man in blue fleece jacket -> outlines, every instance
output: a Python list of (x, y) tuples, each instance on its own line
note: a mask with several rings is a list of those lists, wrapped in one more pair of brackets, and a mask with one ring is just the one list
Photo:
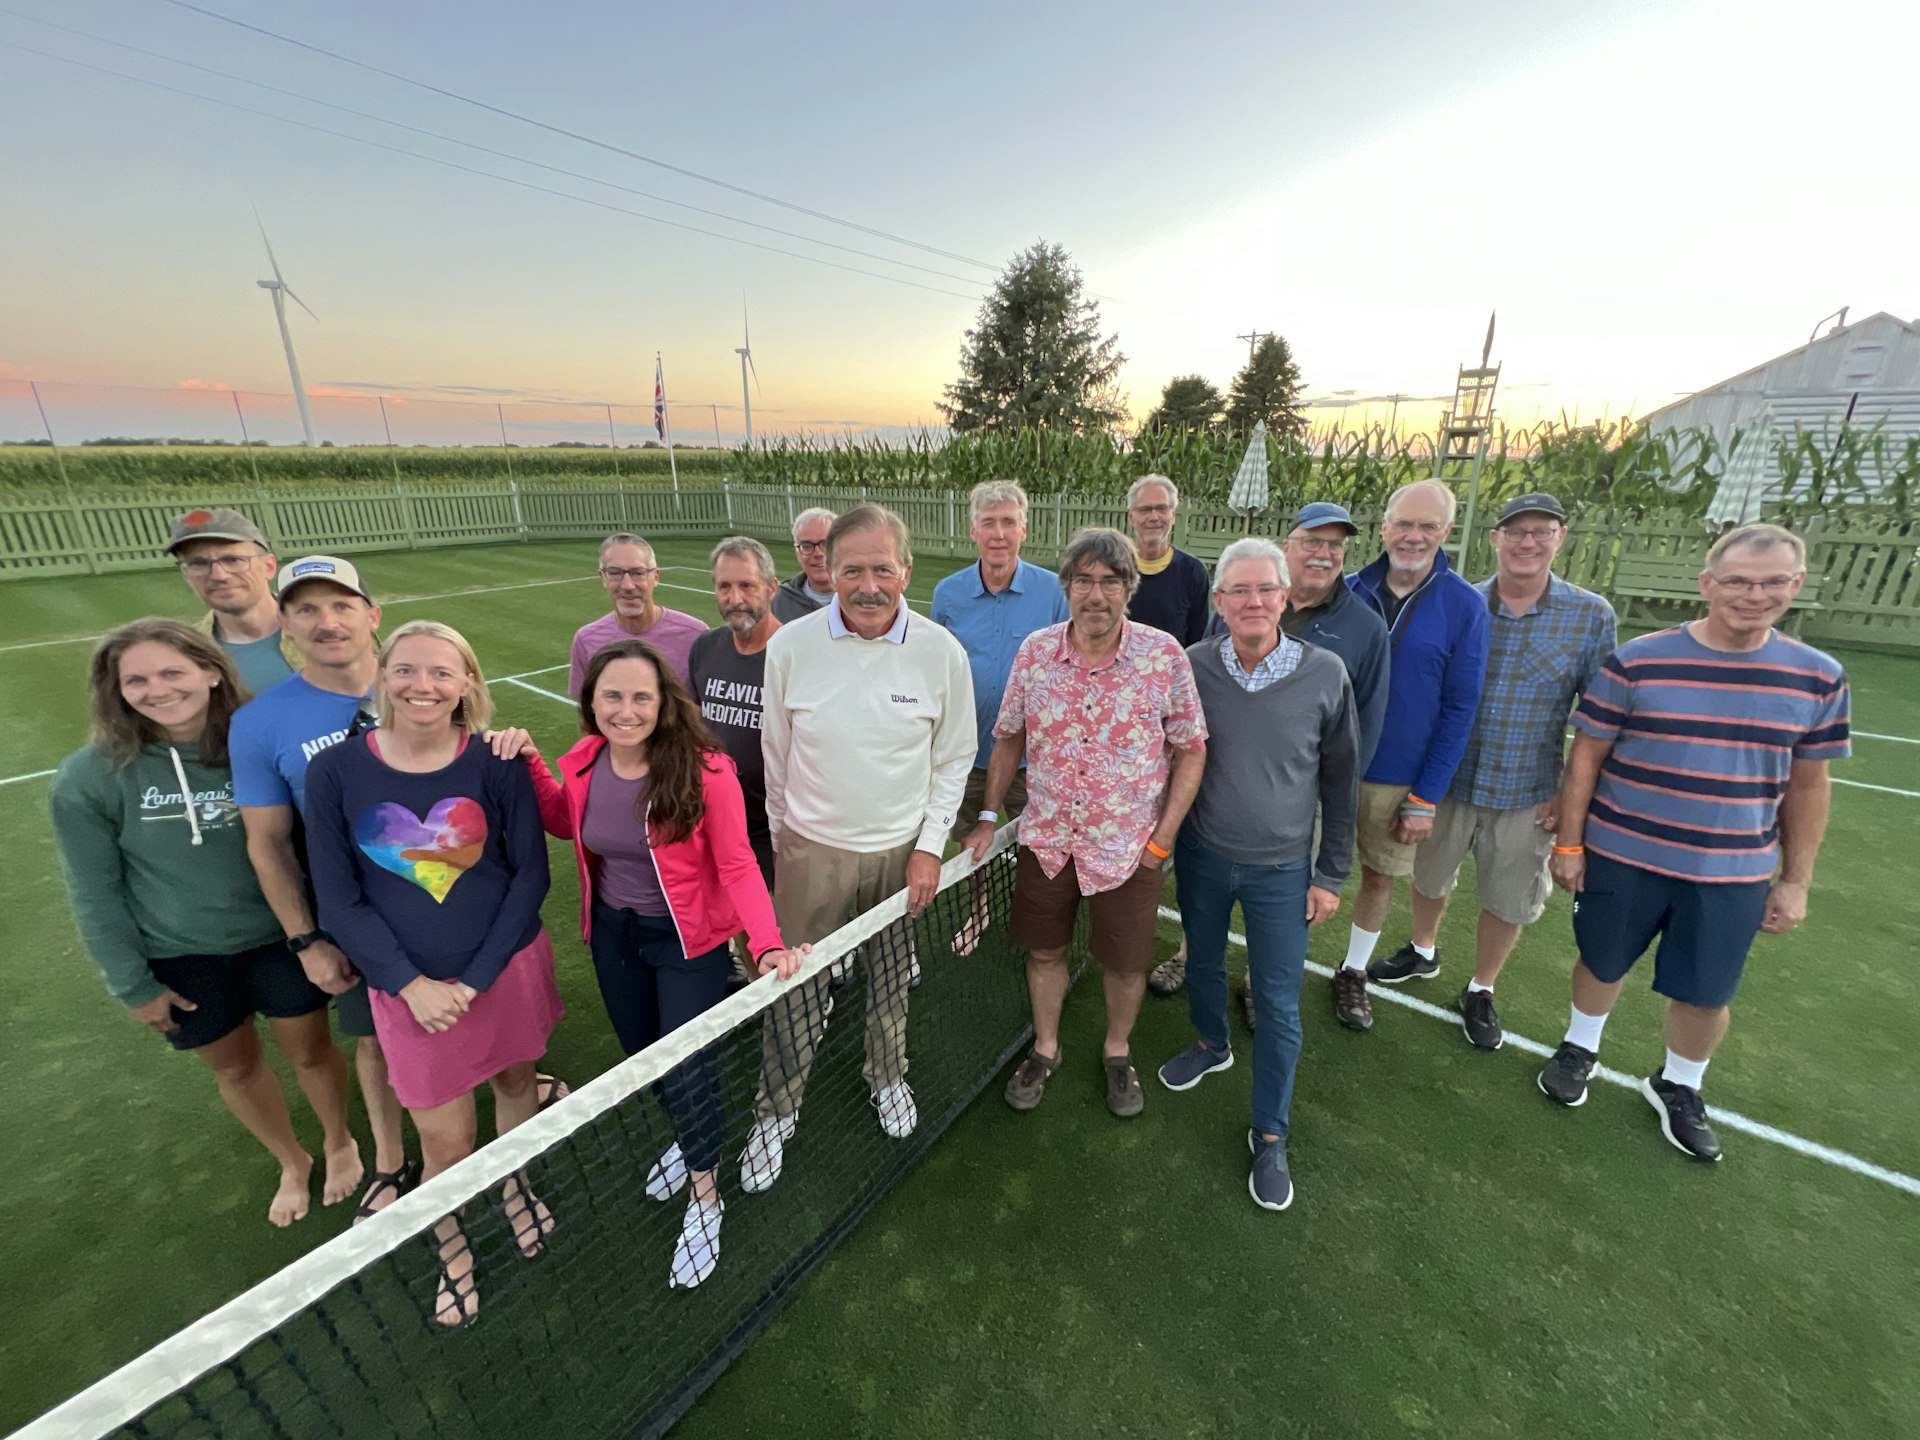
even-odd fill
[(1391, 674), (1384, 727), (1360, 785), (1356, 847), (1362, 872), (1347, 956), (1334, 978), (1335, 1010), (1340, 1023), (1361, 1031), (1370, 1028), (1373, 1019), (1367, 990), (1368, 966), (1389, 908), (1395, 877), (1412, 875), (1416, 847), (1431, 834), (1437, 803), (1447, 792), (1474, 727), (1487, 665), (1490, 624), (1484, 597), (1452, 570), (1442, 549), (1454, 525), (1455, 496), (1443, 482), (1428, 479), (1402, 487), (1389, 499), (1383, 531), (1385, 553), (1346, 581), (1353, 592), (1388, 624)]

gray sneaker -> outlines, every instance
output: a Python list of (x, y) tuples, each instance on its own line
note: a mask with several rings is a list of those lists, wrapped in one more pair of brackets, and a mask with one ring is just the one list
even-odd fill
[(1144, 1094), (1130, 1055), (1115, 1057), (1103, 1057), (1106, 1079), (1107, 1104), (1112, 1114), (1120, 1118), (1131, 1118), (1139, 1115), (1144, 1107)]
[(1195, 1087), (1206, 1074), (1231, 1068), (1234, 1058), (1231, 1049), (1215, 1050), (1198, 1041), (1166, 1062), (1158, 1071), (1159, 1080), (1172, 1091), (1186, 1091)]
[(1150, 972), (1147, 983), (1150, 990), (1157, 995), (1173, 995), (1185, 986), (1187, 959), (1187, 947), (1184, 938), (1175, 954)]
[(1584, 1104), (1587, 1098), (1590, 1077), (1597, 1063), (1597, 1054), (1564, 1040), (1537, 1076), (1537, 1085), (1542, 1092), (1563, 1106), (1574, 1107)]
[(1256, 1203), (1269, 1210), (1284, 1211), (1293, 1203), (1294, 1191), (1289, 1172), (1284, 1140), (1266, 1141), (1249, 1129), (1248, 1140), (1253, 1162), (1248, 1184), (1249, 1192)]

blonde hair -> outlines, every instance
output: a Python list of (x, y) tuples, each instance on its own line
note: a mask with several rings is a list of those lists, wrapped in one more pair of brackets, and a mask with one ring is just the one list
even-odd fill
[(449, 643), (459, 656), (471, 685), (455, 713), (454, 722), (476, 737), (489, 726), (493, 712), (490, 691), (472, 646), (460, 632), (442, 623), (428, 620), (415, 620), (402, 625), (387, 638), (379, 652), (380, 681), (375, 685), (374, 706), (379, 726), (391, 726), (394, 710), (385, 676), (393, 652), (402, 640), (416, 636), (435, 638)]
[(1710, 548), (1702, 568), (1712, 573), (1724, 557), (1733, 550), (1743, 549), (1762, 554), (1782, 546), (1791, 552), (1795, 573), (1806, 571), (1806, 547), (1802, 538), (1780, 525), (1765, 523), (1751, 523), (1726, 531)]

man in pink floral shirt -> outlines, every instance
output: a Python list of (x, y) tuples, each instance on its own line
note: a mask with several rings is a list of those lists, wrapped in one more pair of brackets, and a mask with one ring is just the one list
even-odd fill
[(1058, 1026), (1069, 979), (1067, 953), (1083, 896), (1092, 915), (1091, 953), (1102, 964), (1108, 1024), (1104, 1053), (1109, 1108), (1120, 1117), (1140, 1114), (1144, 1098), (1129, 1050), (1151, 960), (1164, 862), (1200, 784), (1207, 731), (1189, 659), (1173, 636), (1126, 619), (1127, 604), (1140, 583), (1136, 557), (1128, 539), (1111, 529), (1087, 528), (1074, 535), (1058, 568), (1071, 619), (1031, 633), (1017, 652), (994, 731), (983, 809), (967, 842), (977, 861), (991, 843), (998, 810), (1024, 758), (1029, 798), (1022, 822), (1009, 936), (1029, 953), (1027, 972), (1035, 1033), (1034, 1048), (1007, 1085), (1006, 1098), (1016, 1110), (1034, 1109), (1060, 1059)]

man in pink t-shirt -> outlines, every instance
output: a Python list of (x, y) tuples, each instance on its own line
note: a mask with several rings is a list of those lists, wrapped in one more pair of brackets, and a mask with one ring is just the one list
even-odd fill
[(660, 572), (653, 548), (640, 536), (623, 532), (609, 536), (600, 546), (598, 571), (614, 607), (610, 613), (579, 628), (573, 639), (570, 658), (569, 695), (577, 696), (590, 658), (600, 647), (627, 636), (641, 639), (655, 647), (684, 683), (688, 677), (688, 657), (693, 642), (708, 629), (706, 623), (692, 616), (658, 605), (653, 598)]

